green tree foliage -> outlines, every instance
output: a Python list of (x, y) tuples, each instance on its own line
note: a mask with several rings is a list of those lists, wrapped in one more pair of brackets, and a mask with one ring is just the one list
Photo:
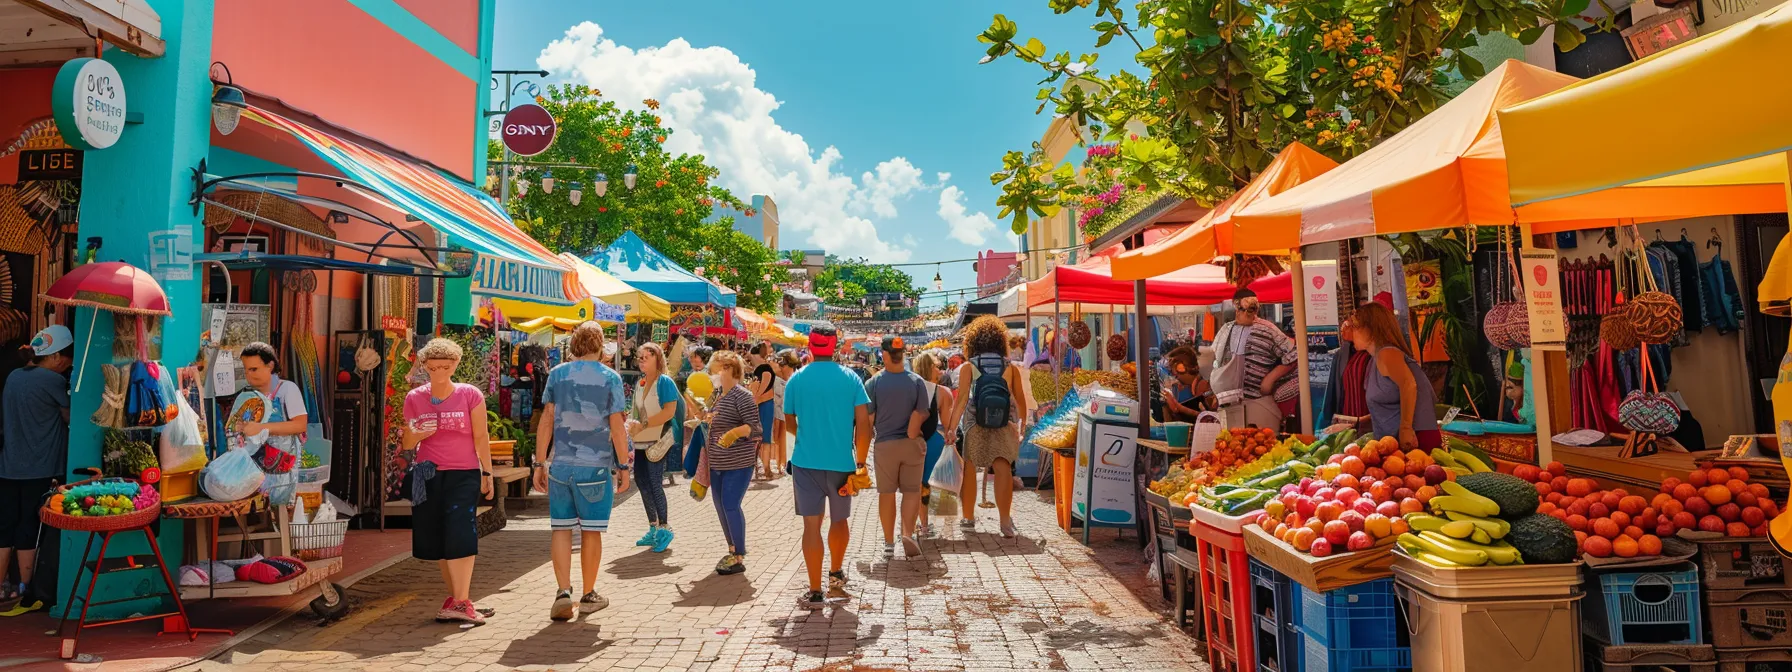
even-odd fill
[[(1249, 181), (1287, 144), (1298, 140), (1342, 161), (1403, 128), (1443, 103), (1449, 82), (1482, 77), (1486, 67), (1465, 52), (1483, 35), (1502, 33), (1531, 44), (1554, 24), (1556, 45), (1567, 51), (1586, 39), (1570, 19), (1587, 10), (1587, 0), (1139, 0), (1124, 8), (1119, 0), (1045, 0), (1055, 13), (1092, 12), (1093, 51), (1073, 57), (1068, 50), (1052, 55), (1038, 38), (1021, 38), (1018, 24), (999, 14), (977, 40), (989, 45), (983, 62), (1009, 56), (1040, 66), (1039, 110), (1067, 117), (1089, 133), (1084, 142), (1114, 142), (1122, 183), (1214, 203)], [(1085, 194), (1064, 193), (1074, 173), (1068, 165), (1054, 166), (1039, 152), (1008, 152), (991, 181), (1004, 189), (997, 203), (1017, 234), (1025, 232), (1030, 217), (1044, 217)], [(1137, 64), (1135, 71), (1102, 72), (1095, 66), (1104, 47), (1117, 42)]]
[[(719, 172), (700, 155), (671, 155), (664, 146), (672, 132), (655, 113), (657, 101), (644, 101), (647, 110), (626, 110), (587, 85), (554, 85), (537, 100), (558, 122), (558, 135), (552, 147), (540, 155), (516, 159), (531, 163), (565, 163), (591, 167), (596, 170), (526, 166), (515, 179), (526, 180), (530, 186), (520, 198), (513, 187), (508, 208), (523, 230), (554, 251), (586, 255), (630, 230), (679, 264), (694, 269), (702, 266), (705, 275), (737, 291), (740, 305), (763, 310), (776, 310), (780, 285), (788, 276), (775, 251), (733, 228), (732, 216), (705, 224), (717, 206), (750, 214), (750, 208), (727, 190), (712, 183)], [(624, 174), (632, 164), (638, 173), (634, 190), (624, 186)], [(598, 197), (594, 188), (598, 170), (607, 178), (607, 193)], [(492, 161), (502, 160), (503, 148), (494, 140), (487, 148)], [(542, 178), (552, 175), (557, 183), (552, 194), (540, 188)], [(575, 185), (583, 191), (581, 201), (574, 205), (568, 195)]]
[(907, 273), (887, 265), (873, 264), (864, 258), (842, 259), (834, 255), (828, 255), (823, 269), (814, 280), (815, 293), (826, 303), (855, 303), (868, 295), (884, 295), (899, 296), (917, 301), (923, 291), (914, 285), (913, 278)]

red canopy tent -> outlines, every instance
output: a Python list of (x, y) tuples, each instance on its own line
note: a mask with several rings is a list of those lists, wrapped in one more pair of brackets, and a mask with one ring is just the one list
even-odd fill
[[(1117, 252), (1110, 248), (1078, 264), (1056, 267), (1039, 280), (1028, 283), (1027, 298), (1030, 306), (1059, 303), (1113, 304), (1130, 305), (1134, 303), (1134, 281), (1113, 279), (1110, 265), (1111, 259)], [(1224, 267), (1198, 263), (1146, 280), (1146, 303), (1153, 306), (1208, 306), (1231, 299), (1237, 289), (1226, 280)], [(1250, 285), (1263, 303), (1282, 303), (1292, 301), (1291, 275), (1283, 273), (1258, 280)]]

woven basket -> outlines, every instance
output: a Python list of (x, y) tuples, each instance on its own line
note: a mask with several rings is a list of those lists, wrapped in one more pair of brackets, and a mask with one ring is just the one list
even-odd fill
[(1528, 308), (1522, 302), (1499, 302), (1490, 308), (1484, 320), (1484, 332), (1490, 344), (1501, 351), (1510, 351), (1530, 347)]
[(239, 500), (224, 502), (210, 500), (173, 503), (164, 505), (164, 513), (168, 518), (183, 519), (198, 519), (228, 516), (246, 513), (255, 510), (265, 496), (259, 493), (253, 496)]
[(1126, 360), (1129, 352), (1127, 340), (1124, 334), (1114, 334), (1108, 337), (1105, 349), (1107, 357), (1111, 361), (1119, 362)]
[(1082, 349), (1086, 347), (1091, 343), (1093, 335), (1091, 330), (1087, 323), (1080, 320), (1075, 320), (1070, 323), (1068, 329), (1068, 341), (1070, 346), (1074, 349)]
[(1684, 327), (1682, 309), (1671, 295), (1657, 291), (1642, 292), (1631, 301), (1631, 307), (1627, 313), (1638, 339), (1643, 343), (1660, 344), (1669, 342)]
[(45, 524), (60, 530), (84, 532), (114, 532), (142, 528), (154, 522), (160, 515), (161, 508), (159, 503), (151, 507), (125, 514), (102, 516), (71, 516), (45, 508), (40, 508), (40, 520)]
[(1601, 318), (1599, 334), (1601, 340), (1615, 350), (1629, 350), (1638, 347), (1640, 343), (1633, 324), (1628, 314), (1631, 304), (1625, 303), (1616, 306)]

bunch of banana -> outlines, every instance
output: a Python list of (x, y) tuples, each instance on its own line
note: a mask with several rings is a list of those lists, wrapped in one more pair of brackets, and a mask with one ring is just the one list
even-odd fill
[(1444, 494), (1432, 498), (1429, 503), (1431, 513), (1414, 512), (1404, 515), (1411, 532), (1402, 535), (1395, 541), (1408, 555), (1434, 566), (1445, 567), (1523, 564), (1518, 550), (1502, 539), (1510, 532), (1510, 523), (1498, 518), (1499, 508), (1493, 500), (1475, 493), (1453, 481), (1446, 481), (1439, 485)]
[(1430, 455), (1439, 465), (1459, 476), (1471, 473), (1480, 473), (1493, 471), (1493, 469), (1478, 457), (1466, 451), (1433, 450)]

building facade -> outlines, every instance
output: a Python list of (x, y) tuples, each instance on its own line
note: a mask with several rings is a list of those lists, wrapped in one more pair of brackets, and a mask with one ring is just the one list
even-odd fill
[(719, 221), (724, 217), (733, 217), (735, 230), (743, 232), (774, 250), (779, 249), (779, 218), (777, 205), (774, 198), (768, 195), (756, 194), (751, 197), (748, 211), (742, 212), (718, 205), (714, 207), (711, 216), (704, 221), (711, 222)]

